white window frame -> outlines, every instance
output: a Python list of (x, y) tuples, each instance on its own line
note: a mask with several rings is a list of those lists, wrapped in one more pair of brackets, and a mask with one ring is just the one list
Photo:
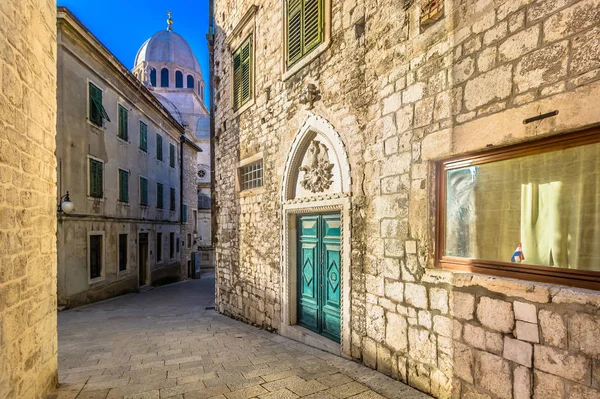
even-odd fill
[[(105, 280), (105, 263), (106, 258), (105, 256), (106, 252), (106, 248), (105, 231), (92, 230), (87, 232), (87, 240), (86, 244), (87, 250), (87, 258), (86, 262), (87, 266), (87, 272), (88, 284), (94, 284)], [(90, 240), (91, 236), (102, 236), (101, 247), (102, 245), (101, 254), (101, 265), (100, 276), (92, 279), (90, 275), (91, 273), (90, 254), (91, 256), (90, 245)]]

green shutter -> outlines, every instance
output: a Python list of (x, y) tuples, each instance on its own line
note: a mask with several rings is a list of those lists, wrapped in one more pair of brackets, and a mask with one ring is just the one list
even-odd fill
[(183, 222), (187, 222), (187, 206), (188, 205), (184, 204), (182, 206), (182, 218)]
[(119, 201), (123, 202), (127, 202), (129, 201), (128, 194), (128, 186), (129, 172), (123, 170), (119, 170)]
[(174, 168), (175, 166), (175, 146), (171, 144), (170, 145), (170, 167)]
[(292, 64), (302, 57), (302, 0), (288, 0), (287, 11), (287, 43), (288, 65)]
[(88, 86), (89, 98), (89, 120), (98, 126), (102, 126), (102, 119), (105, 119), (110, 122), (110, 119), (103, 106), (102, 101), (102, 90), (90, 82)]
[(128, 110), (120, 104), (118, 107), (118, 121), (119, 119), (118, 128), (118, 137), (126, 141), (128, 140)]
[(304, 0), (303, 27), (303, 54), (306, 54), (316, 47), (321, 43), (322, 9), (321, 4), (323, 0)]
[(164, 199), (163, 186), (161, 183), (157, 183), (157, 209), (163, 209), (164, 205)]
[(252, 35), (233, 53), (233, 73), (234, 77), (233, 100), (233, 108), (237, 109), (251, 99), (253, 94), (252, 81)]
[(147, 126), (144, 122), (140, 122), (140, 149), (144, 151), (145, 152), (147, 152)]
[(94, 159), (90, 159), (90, 167), (89, 165), (90, 173), (90, 196), (97, 198), (102, 198), (103, 194), (103, 163)]
[(323, 28), (324, 24), (323, 17), (323, 0), (287, 0), (287, 63), (288, 67), (295, 63), (319, 45), (323, 40)]
[(162, 136), (161, 136), (158, 134), (157, 133), (156, 140), (156, 146), (157, 144), (156, 153), (156, 158), (161, 161), (163, 160), (163, 151)]
[(148, 205), (148, 182), (146, 178), (140, 177), (140, 204), (146, 206)]
[(170, 209), (171, 211), (175, 211), (176, 208), (175, 203), (175, 190), (174, 188), (170, 188)]

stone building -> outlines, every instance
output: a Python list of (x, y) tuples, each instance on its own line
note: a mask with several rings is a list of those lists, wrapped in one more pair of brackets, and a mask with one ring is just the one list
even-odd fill
[(58, 116), (57, 127), (58, 197), (67, 194), (76, 207), (73, 213), (67, 214), (59, 209), (58, 246), (58, 298), (61, 305), (74, 306), (137, 290), (141, 287), (177, 281), (188, 277), (187, 265), (191, 263), (191, 251), (180, 251), (187, 235), (193, 230), (187, 214), (197, 201), (195, 190), (196, 162), (184, 162), (191, 156), (195, 158), (200, 149), (191, 138), (186, 137), (184, 127), (116, 58), (64, 7), (58, 8)]
[(8, 399), (43, 398), (57, 385), (56, 254), (56, 161), (54, 156), (56, 128), (56, 7), (53, 1), (26, 2), (19, 0), (2, 0), (0, 4), (0, 144), (0, 397)]
[(600, 114), (596, 108), (600, 92), (600, 0), (404, 0), (264, 0), (217, 0), (214, 7), (215, 201), (218, 311), (357, 361), (440, 398), (600, 398), (598, 375), (600, 360), (600, 245)]
[(197, 266), (201, 264), (214, 268), (214, 253), (211, 236), (211, 202), (210, 183), (211, 175), (210, 160), (211, 156), (209, 130), (210, 122), (204, 96), (205, 83), (199, 63), (193, 51), (184, 38), (173, 30), (173, 21), (169, 12), (168, 29), (159, 31), (143, 43), (136, 56), (132, 72), (172, 114), (177, 121), (183, 125), (195, 144), (201, 148), (197, 158), (197, 204), (190, 208), (190, 213), (196, 227), (190, 243), (198, 253)]

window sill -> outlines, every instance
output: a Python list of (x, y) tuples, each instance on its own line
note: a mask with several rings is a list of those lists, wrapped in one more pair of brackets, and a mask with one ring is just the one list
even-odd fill
[(265, 191), (264, 186), (260, 186), (262, 187), (258, 187), (251, 189), (244, 190), (239, 192), (240, 199), (241, 198), (256, 195), (261, 194)]
[(248, 109), (255, 104), (255, 99), (253, 96), (248, 102), (238, 109), (233, 111), (233, 116), (231, 117), (235, 118), (239, 116)]
[(321, 55), (325, 50), (327, 50), (331, 42), (330, 38), (326, 40), (301, 59), (295, 64), (289, 68), (285, 65), (287, 56), (284, 57), (284, 64), (283, 68), (282, 81), (286, 81), (309, 64), (315, 59)]
[(90, 285), (99, 283), (105, 280), (105, 277), (103, 276), (98, 277), (93, 279), (88, 279), (88, 284), (90, 284)]
[(128, 140), (121, 137), (117, 136), (117, 138), (120, 144), (127, 145), (131, 144), (130, 143)]
[(148, 153), (148, 151), (138, 147), (139, 152), (140, 152), (145, 155), (149, 154)]
[(87, 198), (88, 200), (95, 201), (104, 202), (105, 198), (103, 197), (94, 197), (90, 195), (88, 195)]
[(502, 277), (539, 283), (568, 286), (596, 290), (600, 290), (600, 272), (587, 271), (574, 269), (564, 269), (544, 266), (517, 264), (512, 264), (503, 262), (485, 261), (459, 258), (443, 257), (437, 264), (438, 268), (447, 269), (451, 271), (455, 271), (472, 273)]
[(104, 125), (98, 125), (90, 121), (89, 118), (86, 118), (86, 122), (93, 128), (91, 129), (97, 133), (100, 133), (107, 129), (106, 128)]

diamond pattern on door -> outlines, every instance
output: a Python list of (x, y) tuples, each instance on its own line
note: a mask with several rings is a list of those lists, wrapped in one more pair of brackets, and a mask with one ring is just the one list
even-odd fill
[(310, 258), (307, 257), (306, 261), (303, 267), (303, 275), (306, 285), (308, 286), (312, 283), (314, 274), (313, 269)]
[(328, 282), (333, 292), (337, 292), (337, 290), (339, 287), (339, 276), (337, 272), (339, 269), (335, 261), (333, 261), (330, 265), (328, 271)]

